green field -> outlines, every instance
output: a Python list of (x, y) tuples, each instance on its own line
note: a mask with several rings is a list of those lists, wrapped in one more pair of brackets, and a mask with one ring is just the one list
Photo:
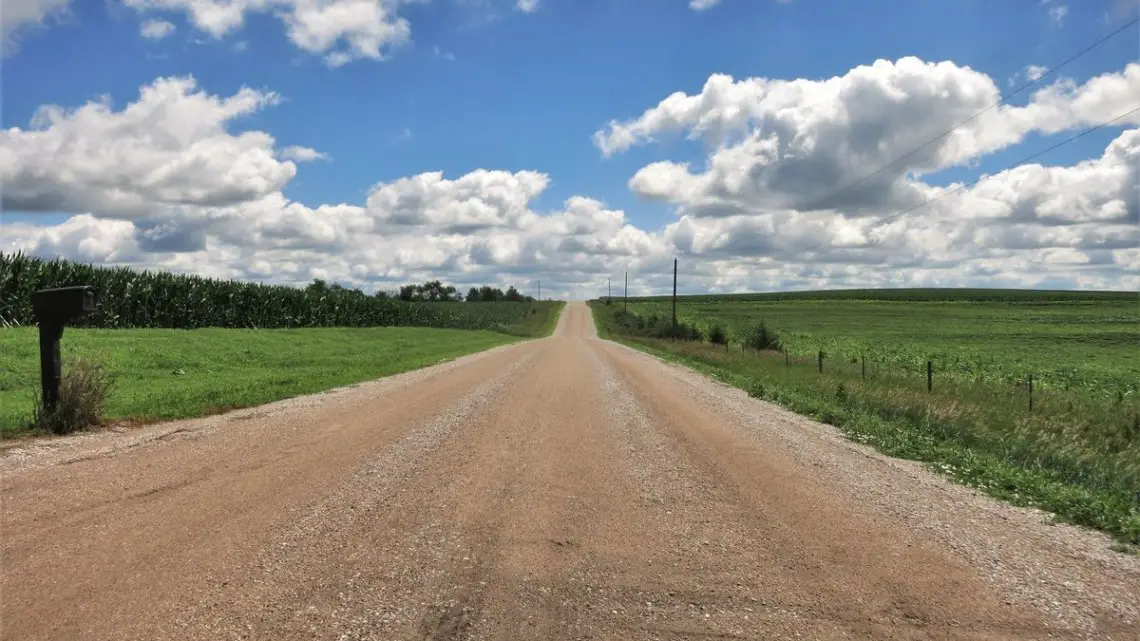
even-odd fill
[[(518, 340), (506, 334), (484, 331), (396, 327), (257, 330), (207, 328), (192, 330), (150, 329), (133, 330), (67, 329), (62, 340), (64, 362), (81, 356), (103, 364), (114, 381), (105, 414), (108, 420), (148, 421), (198, 416), (232, 408), (246, 407), (415, 369)], [(27, 434), (39, 380), (37, 330), (33, 328), (0, 329), (0, 437), (8, 438)]]
[[(34, 291), (57, 287), (88, 285), (97, 293), (97, 312), (72, 320), (63, 340), (64, 360), (80, 358), (102, 366), (113, 382), (103, 419), (137, 421), (189, 417), (236, 407), (249, 406), (409, 370), (527, 337), (549, 335), (564, 303), (529, 299), (513, 288), (477, 302), (397, 300), (382, 292), (371, 294), (317, 280), (305, 287), (219, 280), (190, 275), (106, 267), (0, 252), (0, 439), (30, 434), (38, 385), (38, 340), (31, 300)], [(444, 286), (436, 280), (431, 290), (438, 294)]]
[[(1140, 389), (1140, 299), (1136, 293), (1096, 292), (1092, 293), (965, 290), (858, 290), (834, 292), (681, 297), (678, 306), (678, 321), (693, 323), (706, 330), (713, 324), (721, 324), (735, 343), (761, 321), (777, 332), (792, 354), (812, 356), (822, 349), (828, 356), (849, 361), (865, 358), (872, 368), (924, 373), (927, 360), (933, 360), (939, 376), (1009, 384), (1020, 382), (1032, 374), (1038, 387), (1082, 388), (1089, 394), (1110, 397), (1137, 394)], [(631, 300), (630, 311), (643, 316), (669, 317), (671, 309), (667, 298)]]
[[(1099, 528), (1133, 544), (1140, 544), (1140, 308), (1136, 293), (1014, 292), (967, 290), (899, 290), (728, 296), (681, 297), (678, 303), (678, 321), (707, 331), (717, 325), (727, 329), (730, 346), (655, 338), (671, 325), (668, 299), (634, 299), (625, 316), (622, 301), (593, 304), (600, 332), (656, 354), (691, 365), (761, 397), (841, 427), (852, 438), (897, 456), (927, 461), (942, 473), (1018, 504), (1040, 506), (1069, 521)], [(779, 336), (790, 354), (741, 350), (743, 339), (762, 322)], [(926, 362), (933, 363), (933, 390), (927, 392)], [(1033, 411), (1029, 411), (1029, 375), (1034, 380)], [(823, 374), (818, 370), (818, 352), (825, 352)]]

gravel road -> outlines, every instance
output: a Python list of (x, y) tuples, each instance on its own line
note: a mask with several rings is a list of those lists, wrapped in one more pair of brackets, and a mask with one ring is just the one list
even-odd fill
[(552, 337), (513, 345), (387, 379), (220, 416), (18, 445), (0, 452), (0, 639), (38, 639), (613, 639), (1140, 639), (1140, 558), (1111, 552), (1103, 535), (1049, 522), (1045, 514), (1000, 504), (905, 461), (889, 459), (822, 426), (676, 366), (597, 338), (587, 307), (571, 303)]

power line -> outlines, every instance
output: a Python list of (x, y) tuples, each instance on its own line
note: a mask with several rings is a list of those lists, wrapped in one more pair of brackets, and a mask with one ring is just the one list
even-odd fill
[[(1007, 165), (996, 171), (995, 174), (1003, 172), (1028, 163), (1043, 155), (1075, 141), (1094, 132), (1109, 126), (1135, 113), (1140, 112), (1140, 105), (1107, 121), (1103, 122), (1023, 158)], [(955, 188), (928, 199), (921, 203), (890, 215), (878, 222), (879, 227), (894, 222), (907, 214), (922, 208), (938, 200), (960, 192), (979, 183), (992, 173), (964, 183)], [(800, 250), (805, 252), (817, 250), (828, 243), (824, 242), (818, 245)]]
[(981, 116), (996, 108), (1007, 100), (1047, 77), (1129, 28), (1140, 22), (1140, 17), (1137, 17), (1113, 31), (1056, 65), (1048, 69), (1040, 75), (1027, 81), (1010, 93), (1001, 95), (998, 100), (947, 130), (922, 144), (887, 164), (864, 176), (822, 199), (817, 200), (816, 204), (804, 209), (812, 210), (846, 192), (903, 161), (911, 157), (931, 144), (949, 135), (963, 126), (972, 122)]

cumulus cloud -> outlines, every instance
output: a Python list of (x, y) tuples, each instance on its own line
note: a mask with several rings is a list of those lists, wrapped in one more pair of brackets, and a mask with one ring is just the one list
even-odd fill
[[(628, 132), (630, 144), (644, 144), (669, 131), (702, 139), (710, 149), (704, 167), (661, 159), (637, 171), (629, 183), (635, 193), (673, 205), (675, 216), (652, 230), (633, 225), (625, 212), (580, 194), (550, 208), (535, 205), (550, 190), (551, 176), (533, 169), (478, 169), (462, 174), (430, 172), (375, 183), (359, 202), (308, 204), (289, 199), (282, 192), (297, 170), (289, 160), (315, 160), (321, 153), (303, 146), (277, 150), (264, 132), (228, 133), (240, 117), (278, 100), (274, 93), (245, 90), (229, 97), (211, 96), (186, 79), (161, 79), (143, 88), (137, 101), (117, 111), (99, 101), (72, 110), (46, 106), (28, 130), (8, 129), (0, 140), (0, 173), (6, 210), (74, 212), (60, 225), (5, 224), (0, 248), (96, 262), (295, 284), (321, 278), (368, 290), (436, 277), (463, 286), (485, 283), (525, 285), (541, 278), (544, 291), (559, 296), (594, 296), (609, 276), (630, 269), (634, 294), (668, 289), (672, 256), (681, 256), (683, 292), (869, 286), (1021, 286), (1138, 288), (1140, 127), (1124, 127), (1098, 157), (1071, 164), (1030, 164), (988, 175), (968, 186), (923, 183), (919, 175), (1020, 141), (1020, 132), (1061, 130), (1105, 112), (1130, 88), (1131, 68), (1078, 84), (1067, 81), (1045, 88), (1014, 112), (1000, 110), (965, 137), (924, 151), (891, 176), (831, 207), (803, 207), (816, 194), (924, 139), (905, 131), (923, 124), (922, 110), (943, 103), (963, 119), (994, 95), (993, 82), (961, 68), (918, 63), (910, 73), (927, 73), (925, 81), (886, 65), (861, 82), (795, 81), (796, 87), (713, 79), (700, 96), (672, 96), (636, 120), (614, 124), (601, 135)], [(894, 216), (896, 204), (933, 201), (908, 216)], [(940, 116), (939, 130), (957, 119)]]
[(107, 97), (72, 110), (51, 104), (38, 109), (27, 129), (15, 127), (0, 132), (0, 181), (5, 185), (0, 203), (4, 209), (32, 212), (88, 212), (110, 217), (146, 216), (169, 205), (220, 205), (248, 200), (279, 190), (295, 176), (295, 164), (277, 159), (272, 135), (257, 130), (230, 134), (226, 126), (279, 100), (277, 94), (245, 88), (227, 98), (212, 96), (197, 88), (194, 78), (161, 78), (141, 88), (138, 99), (117, 112)]
[[(684, 135), (711, 148), (703, 168), (666, 160), (646, 165), (629, 180), (629, 187), (642, 197), (677, 203), (697, 216), (726, 216), (773, 209), (839, 209), (848, 214), (914, 206), (926, 200), (926, 190), (914, 177), (966, 162), (1021, 141), (1030, 132), (1051, 133), (1110, 120), (1135, 105), (1135, 96), (1140, 94), (1140, 64), (1130, 64), (1120, 72), (1104, 74), (1079, 85), (1064, 79), (1038, 90), (1024, 106), (1001, 106), (986, 112), (946, 136), (938, 137), (998, 101), (1001, 92), (987, 75), (949, 62), (931, 63), (905, 57), (897, 62), (879, 61), (827, 80), (776, 80), (754, 78), (737, 81), (726, 75), (712, 75), (698, 95), (674, 93), (633, 120), (612, 122), (593, 136), (596, 146), (607, 156), (671, 135)], [(891, 165), (884, 171), (848, 190), (839, 190), (864, 178), (871, 169)], [(1140, 111), (1121, 123), (1140, 124)], [(905, 162), (889, 164), (905, 155)]]
[(216, 276), (299, 283), (319, 277), (370, 289), (416, 280), (441, 277), (464, 286), (482, 283), (524, 284), (536, 277), (543, 279), (545, 291), (566, 294), (584, 282), (593, 281), (618, 261), (644, 261), (665, 249), (652, 235), (629, 224), (622, 211), (609, 209), (598, 200), (573, 196), (555, 211), (537, 212), (530, 205), (550, 181), (543, 173), (525, 171), (480, 170), (449, 179), (436, 172), (376, 185), (364, 205), (339, 204), (310, 207), (275, 193), (258, 199), (221, 207), (189, 206), (165, 210), (162, 215), (146, 219), (116, 220), (81, 213), (60, 225), (38, 226), (23, 224), (5, 226), (3, 249), (176, 270), (200, 270)]
[(282, 151), (282, 156), (291, 160), (298, 162), (310, 162), (318, 160), (326, 160), (330, 158), (327, 154), (308, 147), (294, 145), (285, 147)]
[[(1064, 270), (1063, 282), (1135, 287), (1139, 280), (1121, 267), (1131, 254), (1118, 254), (1140, 244), (1137, 168), (1140, 164), (1140, 129), (1125, 129), (1100, 156), (1070, 166), (1026, 165), (985, 177), (970, 185), (932, 186), (920, 177), (1019, 143), (1031, 132), (1051, 134), (1108, 121), (1140, 105), (1140, 64), (1078, 84), (1065, 78), (1034, 92), (1026, 105), (995, 107), (944, 137), (937, 137), (999, 100), (999, 93), (991, 78), (965, 67), (908, 58), (856, 68), (843, 76), (820, 81), (745, 79), (713, 75), (699, 94), (674, 93), (632, 120), (611, 122), (594, 136), (595, 145), (607, 156), (674, 135), (702, 142), (708, 151), (703, 164), (665, 160), (650, 162), (630, 177), (629, 188), (640, 197), (672, 204), (678, 217), (660, 233), (668, 251), (712, 261), (723, 268), (736, 264), (764, 274), (802, 266), (797, 283), (874, 284), (870, 270), (884, 267), (913, 274), (939, 273), (938, 284), (977, 282), (1030, 286), (1046, 277), (1020, 268), (1028, 260), (1053, 276)], [(1116, 122), (1119, 126), (1140, 124), (1140, 113)], [(826, 267), (827, 276), (807, 275)], [(878, 167), (886, 170), (859, 182)], [(851, 267), (862, 274), (862, 281), (851, 276)]]
[(20, 37), (23, 33), (42, 26), (50, 19), (59, 17), (68, 11), (71, 0), (5, 0), (0, 15), (0, 53), (6, 56), (14, 53), (18, 50)]
[(148, 39), (159, 40), (171, 35), (175, 30), (175, 25), (169, 21), (158, 19), (144, 21), (140, 27), (140, 35)]
[(449, 232), (467, 232), (490, 228), (519, 227), (527, 216), (532, 215), (528, 208), (530, 202), (548, 186), (549, 178), (544, 174), (532, 171), (511, 172), (476, 170), (455, 180), (444, 179), (442, 172), (432, 172), (377, 185), (370, 192), (367, 199), (368, 212), (378, 221), (390, 227), (429, 227)]
[(411, 33), (410, 23), (396, 13), (400, 4), (417, 0), (124, 0), (127, 5), (144, 12), (179, 12), (185, 14), (193, 26), (215, 38), (221, 38), (241, 28), (249, 14), (268, 13), (281, 20), (291, 43), (305, 51), (323, 55), (327, 64), (336, 67), (360, 59), (383, 60), (389, 50), (409, 42)]
[(516, 8), (523, 12), (530, 13), (536, 11), (540, 0), (517, 0), (516, 4)]

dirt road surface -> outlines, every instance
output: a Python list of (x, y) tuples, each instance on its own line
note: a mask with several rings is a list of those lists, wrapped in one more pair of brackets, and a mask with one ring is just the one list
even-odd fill
[(1140, 558), (1110, 551), (1105, 536), (1049, 523), (1045, 514), (1006, 506), (949, 483), (913, 463), (889, 459), (812, 422), (678, 367), (597, 338), (587, 307), (571, 303), (551, 338), (521, 343), (372, 383), (209, 418), (41, 442), (7, 449), (1, 456), (0, 639), (613, 639), (1140, 639)]

